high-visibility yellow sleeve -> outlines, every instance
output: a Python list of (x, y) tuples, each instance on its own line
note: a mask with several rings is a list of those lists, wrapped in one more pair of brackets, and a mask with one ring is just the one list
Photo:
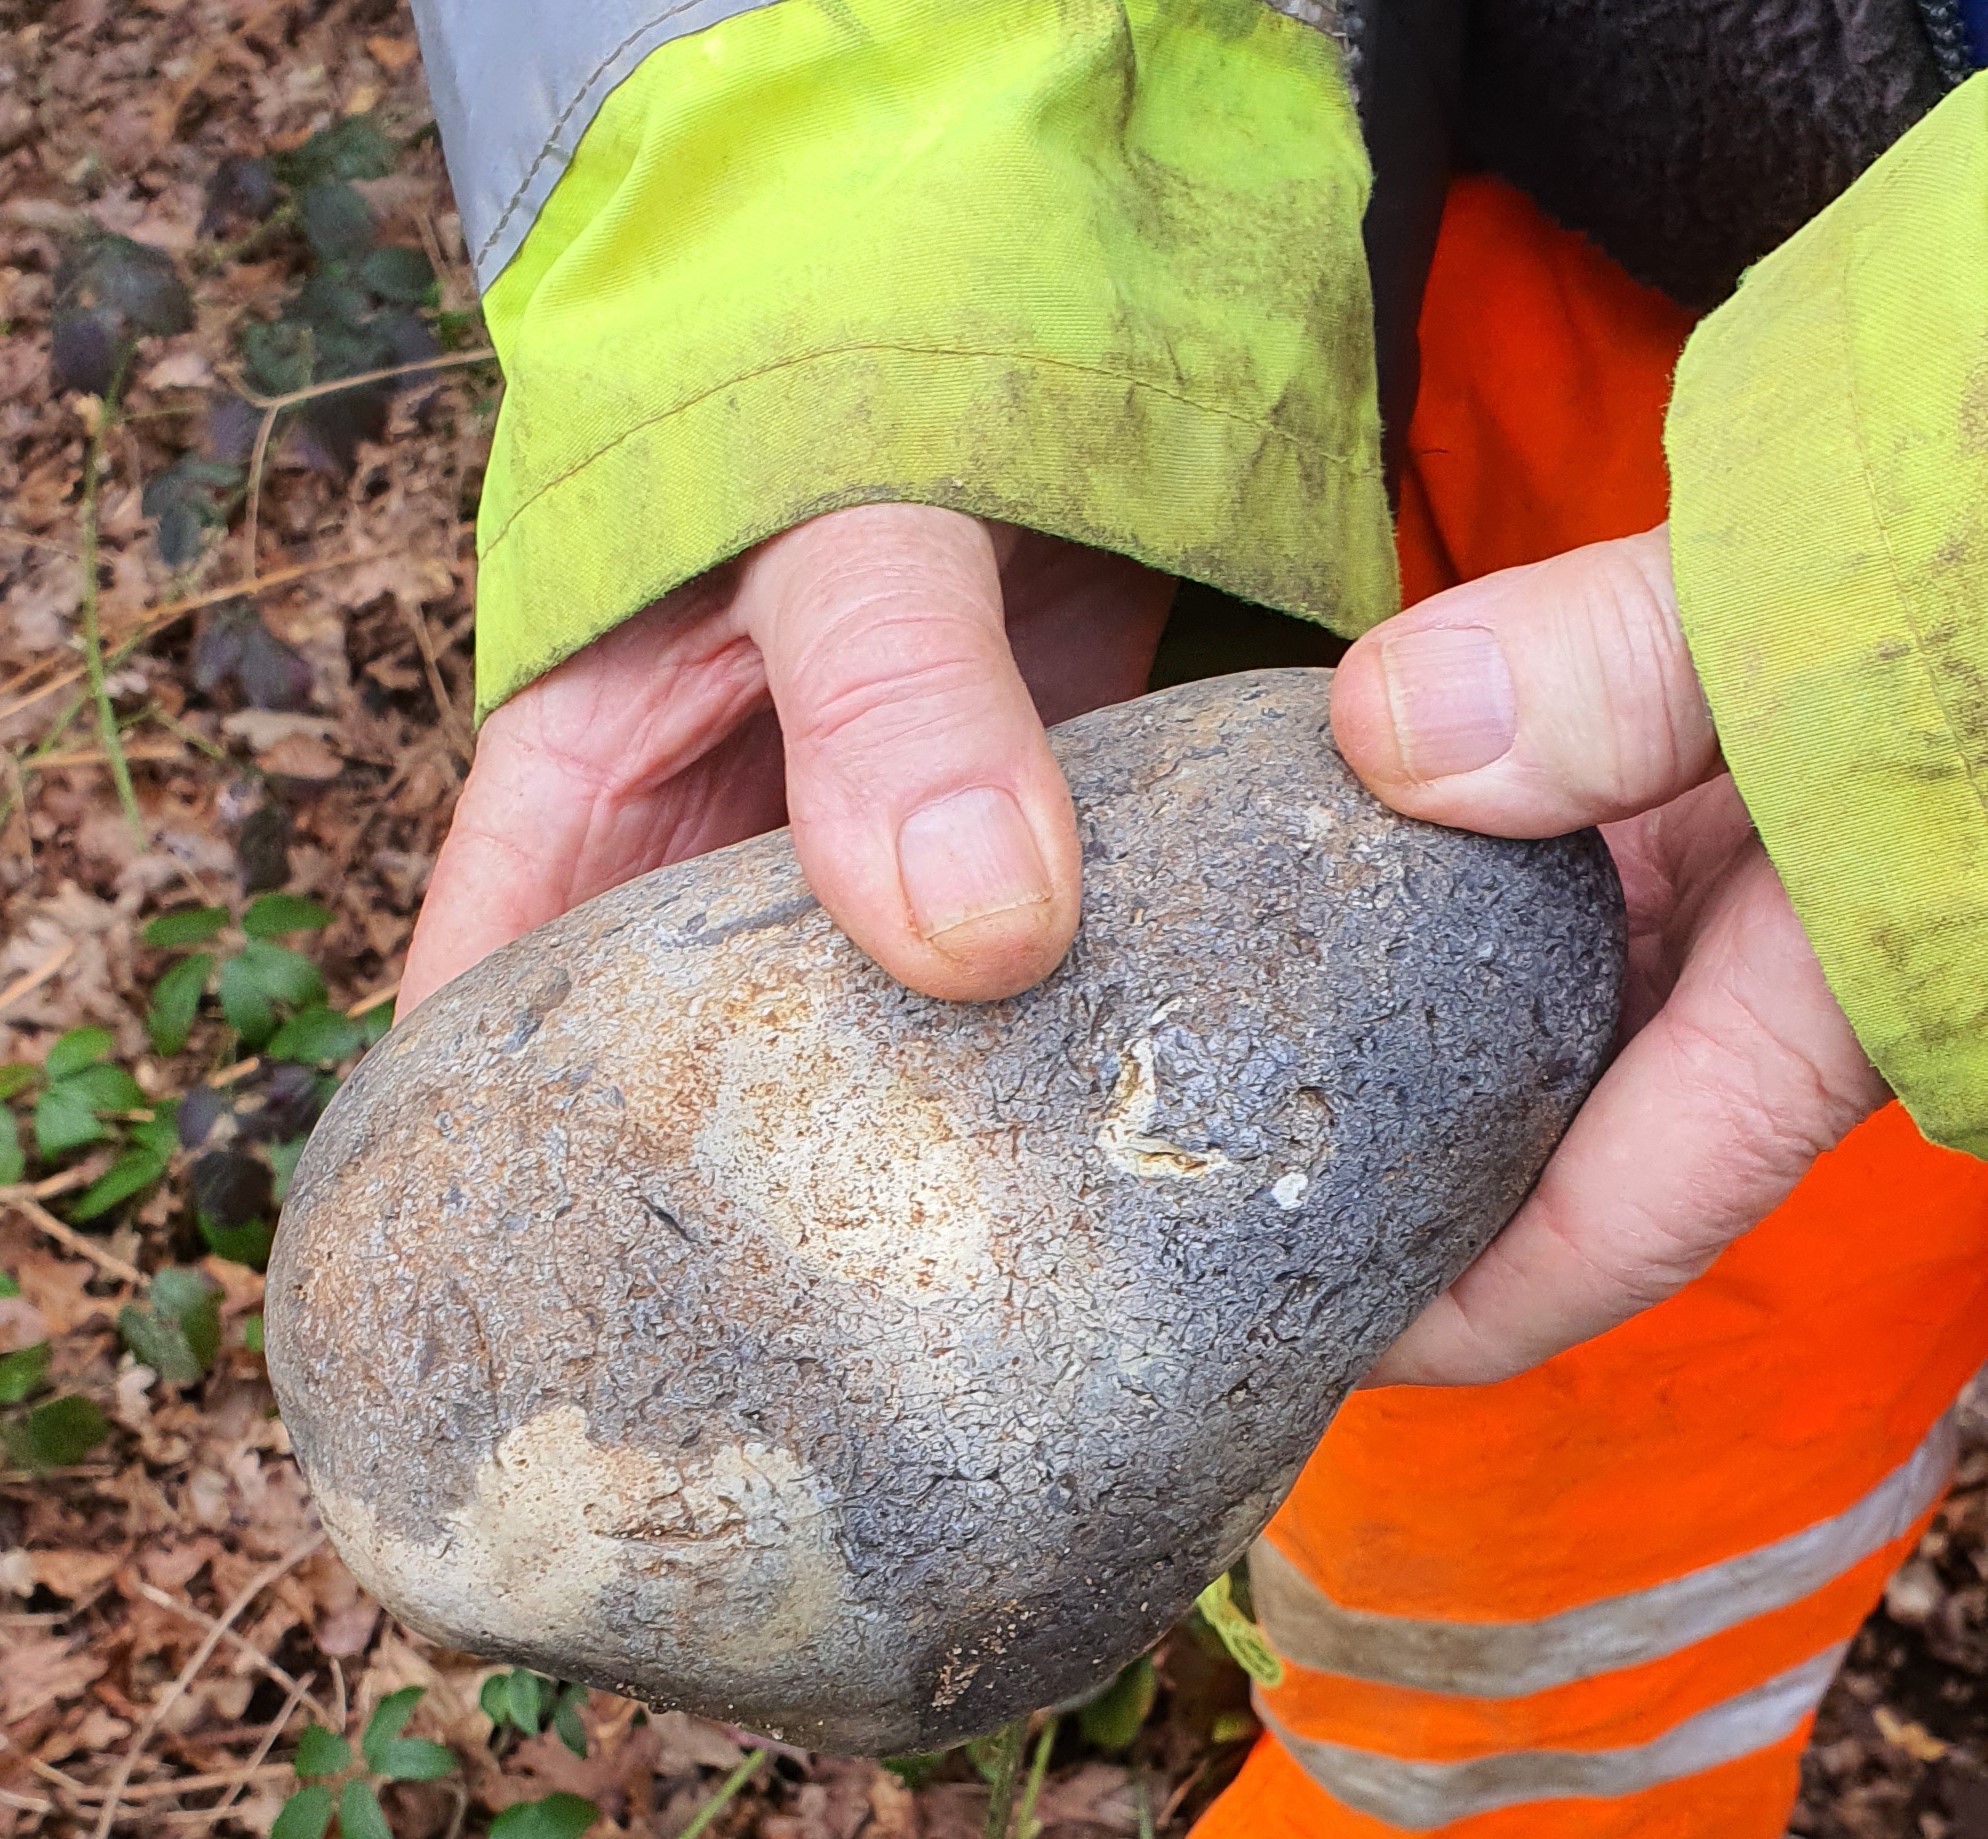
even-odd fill
[(1828, 210), (1749, 274), (1735, 298), (1697, 331), (1681, 362), (1668, 433), (1673, 479), (1671, 542), (1686, 631), (1732, 770), (1836, 993), (1867, 1052), (1932, 1140), (1988, 1156), (1988, 480), (1988, 75), (1956, 90)]
[(1369, 287), (1359, 237), (1369, 169), (1333, 42), (1258, 0), (1014, 0), (963, 8), (919, 0), (778, 0), (660, 47), (609, 95), (485, 303), (507, 380), (479, 521), (479, 708), (485, 711), (654, 597), (769, 535), (831, 508), (886, 499), (939, 504), (1102, 546), (1352, 633), (1395, 610), (1398, 589), (1378, 450)]

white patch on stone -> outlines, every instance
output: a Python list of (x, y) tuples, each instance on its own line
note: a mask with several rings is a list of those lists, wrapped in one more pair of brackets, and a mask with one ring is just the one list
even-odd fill
[(1308, 1175), (1304, 1171), (1293, 1170), (1280, 1177), (1271, 1188), (1272, 1197), (1280, 1208), (1289, 1211), (1299, 1208), (1310, 1184)]
[[(1219, 1149), (1192, 1151), (1150, 1132), (1159, 1101), (1154, 1044), (1148, 1036), (1130, 1042), (1122, 1055), (1120, 1073), (1105, 1116), (1096, 1135), (1097, 1146), (1118, 1169), (1141, 1180), (1205, 1178), (1234, 1166)], [(1152, 1018), (1156, 1024), (1173, 1005), (1169, 1004)]]
[(756, 1443), (725, 1445), (707, 1459), (673, 1462), (639, 1450), (596, 1445), (580, 1407), (563, 1404), (509, 1431), (479, 1470), (471, 1499), (448, 1515), (431, 1541), (406, 1538), (383, 1527), (363, 1500), (322, 1490), (316, 1498), (321, 1517), (354, 1577), (413, 1625), (475, 1652), (497, 1647), (614, 1649), (633, 1631), (604, 1625), (602, 1592), (640, 1592), (653, 1627), (660, 1598), (680, 1602), (686, 1624), (729, 1601), (739, 1612), (724, 1633), (728, 1655), (745, 1667), (799, 1651), (831, 1630), (847, 1612), (832, 1504), (813, 1476), (784, 1449)]

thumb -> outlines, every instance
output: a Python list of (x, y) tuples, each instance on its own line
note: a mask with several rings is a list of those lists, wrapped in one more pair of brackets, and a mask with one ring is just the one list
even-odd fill
[(1535, 565), (1507, 570), (1433, 597), (1367, 634), (1350, 649), (1335, 677), (1331, 706), (1335, 738), (1351, 766), (1380, 798), (1407, 815), (1500, 835), (1543, 836), (1621, 818), (1664, 804), (1718, 771), (1718, 740), (1679, 625), (1665, 530), (1583, 548)]
[(896, 978), (929, 996), (985, 1001), (1018, 993), (1053, 971), (1074, 938), (1080, 905), (1080, 858), (1070, 797), (1007, 641), (995, 534), (977, 519), (930, 507), (890, 503), (827, 514), (789, 532), (764, 548), (740, 608), (763, 657), (786, 748), (789, 812), (796, 852), (818, 898), (848, 936)]

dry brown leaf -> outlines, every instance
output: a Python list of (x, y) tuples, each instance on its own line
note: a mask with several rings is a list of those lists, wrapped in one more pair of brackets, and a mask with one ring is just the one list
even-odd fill
[(1917, 1761), (1928, 1763), (1939, 1761), (1948, 1753), (1949, 1745), (1936, 1738), (1919, 1722), (1901, 1717), (1882, 1704), (1874, 1708), (1873, 1717), (1879, 1731), (1886, 1741), (1903, 1750)]
[(6, 1665), (0, 1669), (0, 1725), (15, 1725), (44, 1707), (77, 1697), (109, 1669), (109, 1656), (93, 1651), (86, 1637), (44, 1636), (32, 1635), (11, 1643)]
[(258, 764), (272, 776), (312, 782), (324, 782), (336, 779), (344, 770), (344, 759), (323, 743), (309, 736), (300, 734), (285, 737), (257, 754)]
[(398, 74), (408, 69), (418, 55), (417, 46), (411, 39), (380, 34), (367, 37), (364, 42), (368, 54), (389, 73)]
[(31, 1554), (37, 1582), (56, 1596), (72, 1601), (88, 1594), (116, 1572), (123, 1559), (114, 1551), (62, 1550), (41, 1550)]

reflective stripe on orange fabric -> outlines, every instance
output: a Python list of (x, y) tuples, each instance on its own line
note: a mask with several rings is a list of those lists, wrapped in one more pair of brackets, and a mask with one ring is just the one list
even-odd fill
[(1284, 1682), (1266, 1702), (1284, 1722), (1321, 1738), (1412, 1761), (1458, 1762), (1505, 1751), (1617, 1747), (1651, 1741), (1679, 1722), (1679, 1707), (1708, 1707), (1743, 1694), (1766, 1678), (1793, 1668), (1854, 1631), (1930, 1520), (1930, 1513), (1895, 1540), (1803, 1601), (1726, 1631), (1658, 1660), (1521, 1697), (1461, 1696), (1362, 1681), (1287, 1664)]
[[(1607, 1798), (1563, 1798), (1566, 1765), (1525, 1756), (1639, 1752), (1756, 1693), (1852, 1636), (1914, 1530), (1845, 1563), (1840, 1573), (1775, 1608), (1755, 1588), (1767, 1553), (1823, 1523), (1844, 1524), (1904, 1466), (1988, 1354), (1988, 1166), (1928, 1146), (1894, 1105), (1819, 1160), (1792, 1198), (1680, 1294), (1610, 1333), (1503, 1384), (1466, 1390), (1383, 1389), (1350, 1399), (1268, 1532), (1276, 1551), (1338, 1609), (1393, 1625), (1539, 1624), (1623, 1597), (1661, 1603), (1668, 1587), (1715, 1569), (1735, 1585), (1729, 1622), (1702, 1607), (1678, 1649), (1637, 1661), (1634, 1643), (1595, 1656), (1600, 1671), (1540, 1689), (1526, 1665), (1502, 1688), (1481, 1666), (1466, 1694), (1294, 1666), (1263, 1706), (1315, 1758), (1352, 1751), (1372, 1782), (1472, 1783), (1444, 1766), (1494, 1760), (1523, 1799), (1503, 1809), (1435, 1820), (1445, 1839), (1780, 1839), (1793, 1798), (1803, 1729), (1768, 1737), (1772, 1719), (1745, 1728), (1763, 1747), (1680, 1779)], [(1423, 317), (1423, 392), (1409, 436), (1399, 541), (1409, 595), (1660, 522), (1668, 495), (1659, 434), (1671, 369), (1688, 321), (1493, 180), (1467, 180), (1453, 191)], [(1381, 1839), (1406, 1829), (1337, 1801), (1267, 1743), (1198, 1827), (1195, 1839)], [(1417, 1678), (1430, 1644), (1407, 1647), (1394, 1676)]]
[[(1775, 1745), (1724, 1765), (1632, 1796), (1535, 1802), (1480, 1815), (1442, 1828), (1443, 1839), (1752, 1839), (1783, 1834), (1798, 1785), (1800, 1755), (1807, 1735), (1805, 1726)], [(1237, 1779), (1196, 1825), (1192, 1839), (1400, 1839), (1402, 1828), (1351, 1808), (1316, 1786), (1273, 1738), (1266, 1738), (1252, 1753)]]
[(1299, 1735), (1260, 1704), (1266, 1726), (1310, 1778), (1348, 1805), (1407, 1831), (1430, 1831), (1504, 1808), (1560, 1800), (1627, 1796), (1697, 1775), (1772, 1745), (1809, 1723), (1848, 1646), (1842, 1642), (1639, 1743), (1607, 1749), (1505, 1751), (1460, 1762), (1416, 1762)]
[(1333, 1602), (1378, 1614), (1436, 1620), (1530, 1620), (1662, 1583), (1786, 1537), (1853, 1504), (1905, 1460), (1988, 1354), (1988, 1165), (1928, 1146), (1894, 1105), (1820, 1159), (1792, 1198), (1670, 1301), (1516, 1379), (1469, 1391), (1377, 1390), (1350, 1399), (1269, 1533)]
[(1260, 1543), (1251, 1559), (1251, 1582), (1257, 1616), (1280, 1656), (1299, 1665), (1372, 1682), (1439, 1693), (1508, 1697), (1528, 1695), (1669, 1656), (1744, 1621), (1795, 1605), (1900, 1539), (1944, 1494), (1958, 1448), (1952, 1413), (1943, 1417), (1907, 1460), (1845, 1511), (1725, 1561), (1688, 1572), (1640, 1592), (1609, 1597), (1531, 1621), (1427, 1620), (1377, 1615), (1336, 1604), (1268, 1539)]

